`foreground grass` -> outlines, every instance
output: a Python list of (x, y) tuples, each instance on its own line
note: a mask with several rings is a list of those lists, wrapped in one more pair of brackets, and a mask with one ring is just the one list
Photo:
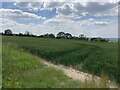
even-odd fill
[(68, 77), (61, 71), (51, 67), (48, 67), (44, 65), (40, 62), (40, 58), (37, 57), (25, 52), (22, 50), (11, 47), (5, 46), (3, 46), (3, 87), (6, 88), (56, 88), (83, 88), (81, 87), (85, 88), (89, 87), (93, 88), (97, 86), (93, 83), (81, 83), (78, 81), (74, 81)]
[(7, 46), (4, 46), (2, 47), (3, 51), (3, 59), (2, 64), (3, 62), (2, 75), (2, 86), (5, 88), (104, 88), (108, 87), (104, 78), (102, 76), (102, 82), (97, 83), (93, 81), (82, 83), (81, 82), (76, 80), (76, 81), (71, 79), (67, 76), (61, 71), (51, 67), (48, 67), (42, 63), (41, 64), (40, 58), (29, 53), (24, 52), (23, 49), (20, 49), (16, 47), (15, 48)]

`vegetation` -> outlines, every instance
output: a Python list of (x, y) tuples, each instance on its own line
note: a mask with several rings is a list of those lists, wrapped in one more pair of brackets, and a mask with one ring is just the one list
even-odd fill
[(5, 35), (12, 35), (12, 31), (9, 29), (8, 29), (4, 31)]
[(71, 39), (72, 37), (72, 35), (68, 33), (60, 32), (58, 33), (56, 38), (61, 39)]
[(91, 41), (104, 42), (108, 42), (109, 40), (98, 37), (90, 38), (85, 37), (84, 34), (80, 34), (79, 37), (73, 36), (69, 33), (62, 32), (58, 32), (57, 36), (55, 38), (55, 35), (51, 33), (49, 35), (49, 33), (42, 35), (39, 36), (35, 35), (28, 31), (25, 32), (25, 34), (20, 33), (18, 34), (13, 34), (12, 30), (8, 29), (7, 30), (6, 29), (4, 33), (2, 33), (2, 35), (13, 36), (19, 36), (32, 37), (46, 38), (50, 38), (63, 39), (74, 39), (78, 40), (76, 39), (81, 40)]
[(62, 71), (56, 69), (51, 67), (47, 67), (47, 66), (42, 64), (40, 60), (42, 59), (38, 57), (30, 54), (31, 53), (27, 53), (22, 49), (20, 49), (17, 47), (9, 45), (8, 46), (4, 45), (3, 46), (3, 70), (2, 68), (3, 72), (2, 74), (3, 78), (2, 77), (3, 88), (94, 88), (99, 87), (104, 88), (108, 85), (103, 84), (101, 85), (102, 84), (96, 85), (94, 81), (90, 82), (82, 83), (79, 81), (75, 81), (66, 76)]
[(48, 67), (44, 65), (40, 62), (40, 58), (37, 57), (18, 49), (16, 49), (12, 47), (3, 46), (3, 87), (10, 88), (21, 88), (21, 87), (25, 88), (44, 87), (50, 88), (53, 87), (71, 87), (71, 84), (74, 87), (80, 87), (80, 82), (74, 81), (70, 79), (65, 75), (64, 75), (62, 71), (57, 70), (53, 68)]
[[(11, 46), (16, 46), (26, 51), (27, 52), (29, 52), (42, 58), (44, 58), (56, 64), (62, 64), (67, 66), (71, 66), (76, 69), (85, 71), (86, 72), (91, 73), (94, 75), (98, 75), (99, 77), (101, 72), (106, 72), (111, 80), (115, 81), (119, 83), (120, 83), (120, 73), (118, 63), (118, 51), (117, 53), (118, 48), (117, 43), (112, 43), (102, 42), (104, 43), (98, 42), (91, 42), (80, 40), (73, 40), (57, 39), (41, 38), (25, 37), (7, 36), (3, 36), (3, 44)], [(5, 49), (4, 51), (6, 51)]]
[(43, 35), (44, 38), (55, 38), (55, 35), (51, 33), (52, 34), (47, 34), (49, 33)]
[(110, 41), (99, 37), (96, 38), (91, 38), (90, 41), (95, 41), (102, 42), (106, 42)]

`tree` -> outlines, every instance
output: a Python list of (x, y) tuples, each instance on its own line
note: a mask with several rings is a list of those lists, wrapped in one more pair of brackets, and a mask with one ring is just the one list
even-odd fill
[(80, 39), (78, 37), (74, 36), (72, 36), (72, 39)]
[(12, 35), (12, 31), (9, 29), (8, 29), (4, 31), (5, 35)]
[(47, 34), (44, 34), (43, 36), (44, 38), (48, 38), (49, 36), (48, 32)]
[(81, 39), (85, 39), (85, 38), (84, 34), (80, 34), (79, 37)]
[(45, 35), (41, 35), (37, 37), (43, 38), (44, 36)]
[(34, 37), (35, 35), (28, 31), (25, 31), (25, 34), (23, 35), (28, 36)]
[(49, 38), (55, 38), (55, 35), (51, 33), (50, 35), (49, 33)]
[(79, 38), (83, 38), (84, 36), (84, 34), (80, 34), (79, 37)]
[(68, 33), (65, 33), (65, 38), (67, 39), (71, 39), (72, 37), (72, 35)]
[(31, 33), (29, 31), (25, 31), (25, 35), (29, 36)]
[(90, 41), (94, 41), (101, 42), (106, 42), (110, 41), (100, 37), (95, 37), (97, 38), (91, 38)]
[(21, 33), (19, 33), (18, 36), (23, 36), (23, 34)]
[(80, 34), (79, 37), (80, 40), (87, 40), (89, 39), (85, 37), (84, 34)]
[(52, 34), (47, 34), (49, 33), (43, 35), (44, 38), (55, 38), (55, 35), (51, 33)]
[(64, 38), (65, 37), (65, 33), (64, 32), (60, 32), (57, 34), (57, 38)]
[(58, 38), (71, 39), (72, 37), (73, 36), (69, 33), (60, 32), (57, 34), (57, 38)]

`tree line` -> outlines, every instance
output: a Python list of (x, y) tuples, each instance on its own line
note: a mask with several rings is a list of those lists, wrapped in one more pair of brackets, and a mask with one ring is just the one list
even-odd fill
[(24, 33), (15, 34), (11, 31), (13, 30), (8, 29), (4, 31), (5, 32), (1, 34), (3, 35), (12, 36), (20, 36), (33, 37), (46, 38), (50, 38), (63, 39), (76, 39), (81, 40), (94, 41), (102, 42), (106, 42), (110, 41), (106, 39), (100, 37), (88, 38), (85, 36), (83, 35), (85, 34), (80, 34), (79, 37), (73, 36), (72, 34), (63, 32), (58, 32), (56, 36), (54, 34), (50, 33), (51, 34), (48, 33), (43, 35), (39, 35), (39, 36), (33, 34), (28, 31), (27, 31), (23, 34)]

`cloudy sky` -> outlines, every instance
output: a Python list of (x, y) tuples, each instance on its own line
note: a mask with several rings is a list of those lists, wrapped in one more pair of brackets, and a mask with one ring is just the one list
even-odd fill
[(11, 2), (2, 2), (2, 7), (0, 7), (0, 13), (2, 13), (2, 15), (0, 15), (0, 20), (2, 20), (2, 23), (0, 23), (0, 27), (2, 27), (1, 32), (5, 31), (4, 30), (9, 28), (10, 29), (15, 33), (23, 33), (26, 31), (28, 31), (34, 34), (39, 35), (47, 33), (51, 33), (56, 34), (61, 31), (67, 32), (72, 34), (73, 35), (77, 36), (81, 34), (83, 34), (88, 37), (93, 37), (97, 36), (98, 37), (113, 38), (118, 37), (118, 5), (117, 0), (110, 0), (106, 2), (98, 2), (92, 1), (94, 2), (90, 2), (83, 0), (86, 2), (79, 2), (74, 0), (74, 1), (69, 2), (62, 0), (63, 1), (59, 0), (56, 2), (57, 1), (49, 2), (45, 1), (45, 2), (40, 1), (28, 2), (13, 1)]

